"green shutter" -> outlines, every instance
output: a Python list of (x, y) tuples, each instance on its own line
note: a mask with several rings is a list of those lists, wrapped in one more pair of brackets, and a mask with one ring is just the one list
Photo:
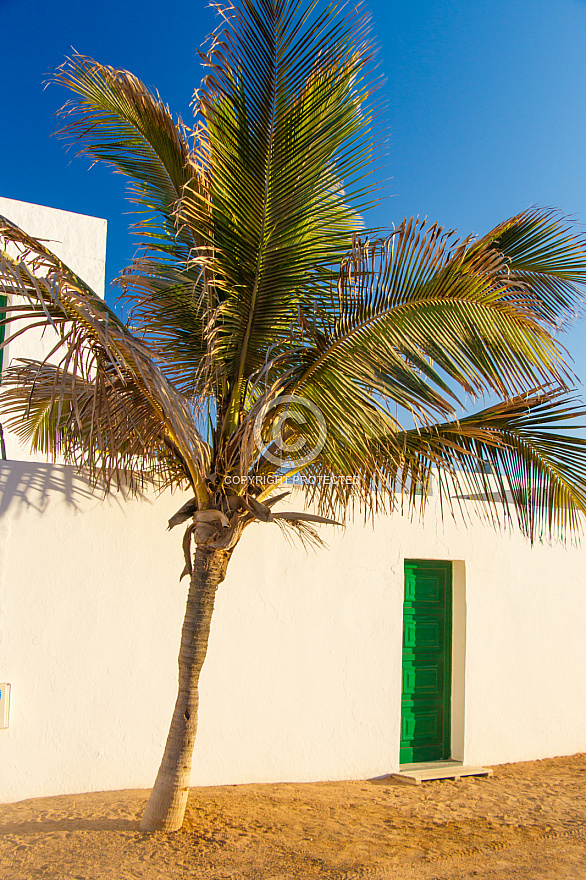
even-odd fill
[(450, 731), (452, 611), (452, 564), (448, 562), (425, 560), (405, 560), (405, 594), (403, 612), (402, 704), (400, 758), (401, 764), (448, 759), (451, 755)]

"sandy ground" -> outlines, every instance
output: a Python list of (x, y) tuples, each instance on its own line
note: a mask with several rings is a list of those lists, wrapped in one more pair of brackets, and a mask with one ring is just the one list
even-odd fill
[(494, 777), (432, 782), (416, 787), (382, 780), (301, 784), (247, 785), (192, 789), (184, 829), (176, 834), (149, 834), (139, 831), (139, 820), (148, 792), (140, 790), (85, 794), (36, 799), (0, 806), (0, 879), (5, 880), (103, 880), (135, 880), (192, 880), (292, 880), (298, 878), (421, 880), (465, 880), (469, 878), (586, 880), (586, 754), (569, 757), (494, 767)]

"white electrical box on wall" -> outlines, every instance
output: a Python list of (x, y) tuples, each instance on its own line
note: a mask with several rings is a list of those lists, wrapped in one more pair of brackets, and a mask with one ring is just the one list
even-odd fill
[(9, 724), (9, 713), (10, 691), (10, 684), (6, 683), (0, 683), (0, 729), (8, 728)]

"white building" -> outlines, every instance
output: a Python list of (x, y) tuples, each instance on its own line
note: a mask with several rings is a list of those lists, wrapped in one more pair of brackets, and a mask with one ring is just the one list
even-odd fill
[[(200, 721), (192, 775), (193, 785), (251, 782), (367, 778), (399, 769), (403, 681), (420, 691), (415, 708), (404, 699), (404, 735), (420, 737), (402, 757), (426, 760), (451, 757), (469, 764), (493, 764), (586, 751), (586, 597), (583, 552), (573, 547), (531, 545), (518, 534), (441, 519), (432, 497), (424, 524), (398, 516), (379, 520), (374, 530), (355, 523), (344, 531), (324, 528), (330, 549), (308, 553), (288, 545), (275, 524), (252, 525), (236, 549), (217, 598), (208, 654), (200, 685)], [(93, 790), (150, 787), (158, 768), (176, 694), (177, 655), (187, 584), (178, 580), (183, 564), (180, 529), (166, 531), (167, 519), (185, 500), (179, 493), (139, 499), (100, 498), (67, 466), (35, 461), (7, 437), (8, 461), (0, 461), (0, 681), (12, 684), (9, 727), (0, 731), (0, 801)], [(97, 290), (104, 289), (105, 221), (0, 198), (0, 211), (35, 235), (55, 241), (50, 246)], [(23, 338), (5, 354), (5, 362), (35, 348), (39, 341)], [(425, 660), (413, 671), (408, 643), (412, 635)], [(415, 583), (420, 593), (414, 608), (403, 602)], [(403, 656), (403, 613), (407, 645)]]

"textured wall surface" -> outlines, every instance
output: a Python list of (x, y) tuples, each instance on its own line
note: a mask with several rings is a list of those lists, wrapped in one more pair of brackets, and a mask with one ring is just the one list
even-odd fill
[[(443, 523), (434, 497), (424, 524), (398, 515), (380, 520), (374, 529), (357, 523), (344, 530), (322, 529), (330, 549), (308, 552), (287, 544), (275, 524), (256, 524), (245, 532), (218, 593), (207, 658), (201, 680), (200, 723), (192, 777), (193, 784), (372, 777), (397, 770), (399, 754), (403, 569), (405, 557), (455, 560), (454, 667), (454, 748), (466, 763), (498, 763), (586, 751), (586, 599), (583, 550), (559, 546), (530, 546), (518, 533), (499, 533), (479, 523), (467, 528), (448, 518)], [(182, 567), (181, 528), (167, 533), (166, 520), (186, 499), (179, 493), (133, 499), (96, 497), (69, 467), (29, 460), (20, 452), (21, 461), (0, 462), (0, 680), (12, 684), (10, 727), (0, 731), (0, 801), (69, 792), (151, 786), (160, 760), (176, 693), (176, 662), (187, 584), (178, 580)], [(103, 258), (103, 237), (95, 235), (96, 261)]]
[[(480, 524), (467, 530), (447, 520), (443, 525), (432, 504), (424, 526), (399, 516), (381, 520), (374, 529), (355, 524), (344, 531), (324, 528), (330, 549), (309, 552), (288, 545), (274, 524), (255, 524), (244, 533), (219, 592), (201, 685), (201, 713), (192, 780), (196, 784), (373, 777), (398, 769), (399, 744), (403, 563), (405, 558), (459, 559), (465, 575), (465, 610), (453, 633), (464, 645), (464, 704), (453, 739), (464, 744), (460, 757), (468, 763), (497, 763), (572, 753), (586, 749), (585, 621), (583, 550), (528, 545), (520, 536), (498, 534)], [(179, 494), (131, 500), (94, 498), (68, 467), (30, 462), (9, 462), (0, 464), (0, 679), (12, 683), (10, 728), (0, 732), (0, 799), (12, 800), (61, 792), (150, 786), (158, 766), (175, 697), (177, 652), (187, 584), (177, 580), (182, 567), (181, 529), (165, 532), (166, 520), (183, 502)]]
[[(87, 283), (100, 296), (104, 297), (107, 220), (0, 197), (0, 215), (5, 216), (29, 234), (39, 239)], [(51, 328), (45, 331), (34, 329), (10, 343), (4, 348), (3, 367), (19, 358), (42, 359), (52, 350), (56, 336)], [(8, 459), (42, 460), (41, 456), (31, 454), (21, 448), (13, 434), (4, 430)], [(16, 321), (13, 328), (19, 328)]]
[(30, 235), (43, 240), (44, 244), (86, 281), (96, 293), (104, 297), (107, 220), (11, 199), (0, 196), (0, 215), (4, 216), (23, 229)]

